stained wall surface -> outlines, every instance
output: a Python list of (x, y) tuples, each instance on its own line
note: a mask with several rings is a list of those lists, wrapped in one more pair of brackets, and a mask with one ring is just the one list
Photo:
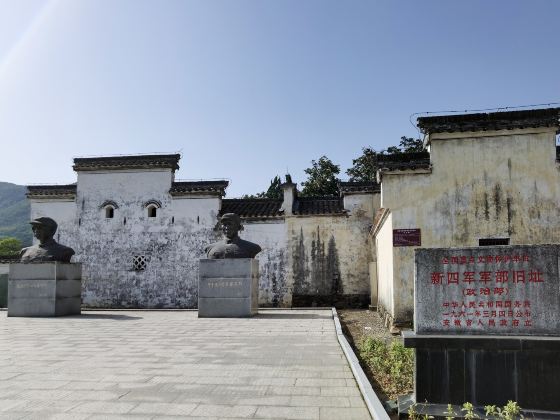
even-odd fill
[[(383, 173), (381, 207), (390, 209), (393, 218), (384, 223), (391, 223), (391, 229), (421, 228), (422, 247), (455, 247), (478, 246), (480, 238), (509, 238), (511, 244), (538, 244), (558, 242), (560, 231), (560, 215), (559, 166), (556, 161), (555, 128), (539, 128), (469, 133), (442, 133), (430, 136), (431, 173), (403, 172)], [(390, 304), (385, 297), (383, 303), (396, 321), (411, 322), (413, 309), (414, 247), (392, 247), (391, 251), (378, 249), (378, 253), (393, 252), (393, 274), (379, 276), (379, 296), (391, 296)]]
[[(222, 199), (215, 195), (196, 195), (170, 196), (169, 191), (173, 178), (172, 169), (144, 170), (78, 171), (76, 200), (31, 199), (32, 217), (49, 216), (59, 222), (59, 242), (75, 249), (74, 261), (83, 263), (83, 303), (91, 307), (120, 308), (196, 308), (198, 297), (198, 260), (205, 256), (204, 248), (222, 237), (216, 226)], [(267, 220), (246, 220), (240, 236), (261, 246), (262, 251), (259, 255), (259, 306), (285, 307), (339, 302), (365, 305), (369, 304), (369, 275), (368, 264), (371, 260), (371, 251), (367, 244), (367, 235), (380, 194), (357, 194), (344, 201), (349, 210), (344, 214), (332, 216), (298, 216), (278, 217)], [(156, 217), (148, 217), (148, 205), (157, 205)], [(106, 206), (113, 206), (113, 218), (106, 218)], [(139, 263), (145, 264), (142, 270), (135, 269)]]
[(288, 282), (292, 289), (294, 306), (332, 305), (337, 304), (355, 306), (366, 306), (370, 303), (369, 264), (372, 260), (368, 240), (368, 233), (372, 223), (374, 206), (378, 205), (378, 193), (373, 199), (371, 195), (356, 196), (351, 200), (345, 201), (345, 206), (350, 203), (347, 214), (335, 216), (321, 216), (307, 217), (295, 216), (286, 218), (289, 245), (288, 266), (287, 272)]

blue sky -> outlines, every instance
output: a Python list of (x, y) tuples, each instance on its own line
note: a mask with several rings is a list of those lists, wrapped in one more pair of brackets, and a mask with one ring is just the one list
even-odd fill
[(346, 170), (366, 145), (378, 150), (398, 144), (400, 137), (419, 135), (408, 119), (416, 112), (489, 108), (560, 101), (560, 49), (558, 31), (559, 2), (550, 0), (391, 1), (353, 0), (0, 0), (0, 181), (26, 184), (75, 182), (72, 157), (160, 152), (183, 153), (177, 179), (230, 179), (229, 198), (266, 190), (272, 177), (290, 172), (294, 180), (300, 183), (311, 160), (325, 155)]

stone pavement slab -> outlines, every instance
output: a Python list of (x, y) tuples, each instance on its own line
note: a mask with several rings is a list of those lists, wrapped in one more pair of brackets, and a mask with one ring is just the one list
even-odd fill
[(7, 318), (5, 312), (0, 312), (0, 419), (206, 419), (371, 419), (344, 355), (338, 343), (330, 310), (261, 310), (255, 318), (238, 319), (224, 318), (197, 318), (197, 311), (84, 311), (81, 316), (53, 318)]

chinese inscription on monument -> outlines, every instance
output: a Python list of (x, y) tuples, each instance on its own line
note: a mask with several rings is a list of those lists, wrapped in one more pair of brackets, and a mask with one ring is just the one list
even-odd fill
[(559, 245), (538, 245), (533, 246), (512, 246), (451, 249), (421, 249), (416, 251), (417, 272), (415, 285), (416, 291), (415, 326), (416, 332), (427, 332), (473, 334), (521, 335), (545, 334), (560, 335), (560, 317), (557, 312), (560, 307), (559, 270)]

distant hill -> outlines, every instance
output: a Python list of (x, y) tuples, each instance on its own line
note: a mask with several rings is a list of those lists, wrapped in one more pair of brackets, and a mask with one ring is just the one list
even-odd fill
[(28, 223), (30, 219), (30, 205), (25, 195), (27, 187), (9, 183), (0, 182), (0, 238), (9, 237), (14, 237), (22, 241), (24, 247), (32, 244), (32, 233)]

